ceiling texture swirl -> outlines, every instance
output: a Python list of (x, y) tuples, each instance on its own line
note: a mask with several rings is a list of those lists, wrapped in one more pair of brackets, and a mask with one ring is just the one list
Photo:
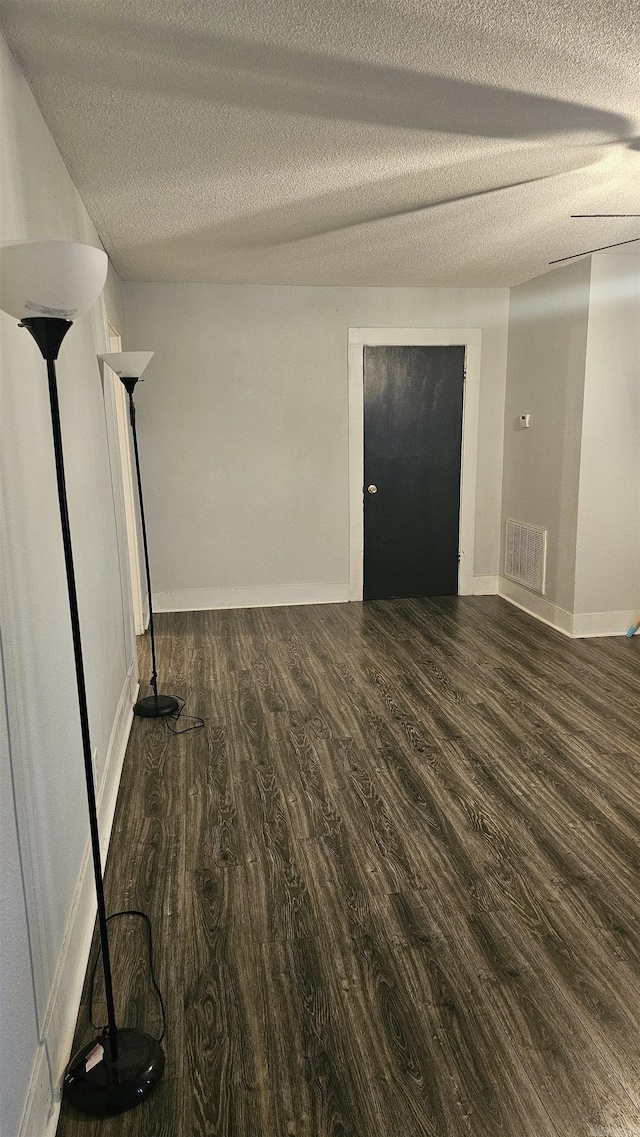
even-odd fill
[(640, 213), (640, 4), (633, 0), (195, 0), (0, 0), (0, 20), (110, 257), (125, 280), (385, 286), (508, 286), (546, 271), (551, 260), (640, 236), (640, 218), (571, 219), (573, 213)]

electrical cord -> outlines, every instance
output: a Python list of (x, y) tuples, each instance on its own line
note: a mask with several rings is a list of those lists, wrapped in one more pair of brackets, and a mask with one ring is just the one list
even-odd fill
[[(153, 956), (153, 939), (150, 918), (142, 910), (128, 909), (114, 913), (107, 917), (107, 922), (125, 916), (134, 916), (143, 919), (146, 925), (148, 944), (149, 968), (151, 983), (157, 997), (161, 1012), (162, 1030), (157, 1041), (161, 1042), (165, 1035), (166, 1029), (166, 1012), (163, 997), (157, 982), (155, 974)], [(165, 720), (168, 728), (174, 735), (178, 735), (201, 729), (205, 726), (205, 720), (199, 716), (190, 715), (183, 713), (186, 702), (181, 696), (172, 696), (180, 704), (178, 712), (169, 716)], [(99, 945), (97, 954), (91, 971), (89, 983), (89, 1016), (91, 1024), (94, 1029), (99, 1030), (98, 1024), (93, 1021), (93, 1008), (95, 977), (101, 954), (101, 945)], [(169, 722), (170, 718), (177, 724), (181, 718), (188, 721), (192, 724), (181, 729), (174, 729)], [(105, 1027), (103, 1033), (107, 1032)]]
[[(161, 1042), (165, 1035), (166, 1029), (166, 1012), (163, 998), (155, 976), (153, 956), (153, 941), (151, 923), (149, 918), (144, 912), (137, 910), (123, 910), (107, 916), (107, 922), (123, 916), (134, 916), (142, 918), (146, 924), (148, 944), (149, 968), (152, 986), (156, 994), (161, 1011), (162, 1031), (157, 1041)], [(91, 1024), (94, 1029), (99, 1030), (99, 1025), (93, 1021), (93, 1007), (95, 974), (101, 954), (101, 945), (99, 945), (97, 953), (90, 976), (89, 987), (89, 1016)], [(104, 1033), (108, 1028), (104, 1028)]]
[[(165, 719), (168, 728), (174, 735), (178, 735), (192, 731), (196, 731), (205, 727), (205, 720), (199, 716), (184, 714), (184, 708), (187, 702), (179, 696), (175, 695), (171, 697), (181, 704), (177, 714), (170, 715)], [(173, 719), (176, 725), (182, 717), (183, 720), (188, 720), (194, 724), (177, 730), (170, 725), (169, 719)]]

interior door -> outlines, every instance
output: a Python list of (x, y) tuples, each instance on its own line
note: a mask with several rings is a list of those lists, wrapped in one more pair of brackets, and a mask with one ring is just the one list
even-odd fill
[[(140, 556), (139, 527), (139, 515), (132, 463), (128, 397), (120, 379), (107, 366), (107, 372), (111, 377), (113, 388), (119, 444), (120, 461), (123, 491), (132, 598), (132, 609), (136, 636), (146, 631)], [(118, 332), (108, 323), (109, 347), (110, 352), (120, 352), (122, 348), (122, 341)]]
[(364, 346), (364, 599), (412, 596), (457, 595), (465, 346)]

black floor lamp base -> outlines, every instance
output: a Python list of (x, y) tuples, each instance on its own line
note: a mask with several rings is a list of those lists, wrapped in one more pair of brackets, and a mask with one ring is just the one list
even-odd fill
[(153, 718), (157, 718), (168, 717), (174, 715), (178, 715), (180, 709), (180, 705), (178, 701), (174, 696), (162, 695), (157, 696), (151, 695), (138, 700), (133, 707), (134, 714), (140, 717)]
[[(105, 1036), (97, 1037), (87, 1044), (71, 1059), (64, 1078), (63, 1093), (66, 1101), (80, 1111), (96, 1116), (113, 1116), (133, 1108), (150, 1095), (161, 1078), (165, 1063), (165, 1057), (159, 1042), (147, 1033), (129, 1028), (122, 1028), (117, 1030), (118, 1058), (115, 1063), (111, 1061), (108, 1041)], [(92, 1067), (89, 1057), (97, 1047), (105, 1048), (103, 1057)], [(87, 1072), (87, 1059), (91, 1068)]]

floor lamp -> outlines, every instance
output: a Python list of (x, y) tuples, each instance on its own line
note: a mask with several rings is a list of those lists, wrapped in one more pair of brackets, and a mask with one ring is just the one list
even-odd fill
[(79, 614), (67, 498), (57, 385), (56, 362), (63, 339), (77, 316), (92, 306), (102, 292), (107, 272), (107, 256), (102, 250), (85, 245), (58, 241), (25, 241), (0, 244), (0, 308), (21, 322), (19, 326), (27, 328), (41, 352), (47, 368), (58, 495), (66, 573), (89, 816), (91, 845), (108, 1022), (101, 1035), (84, 1046), (70, 1061), (64, 1079), (64, 1097), (80, 1110), (95, 1115), (114, 1115), (134, 1107), (150, 1093), (162, 1075), (165, 1058), (159, 1043), (145, 1032), (116, 1025), (99, 840), (99, 836)]
[(133, 441), (142, 533), (149, 607), (149, 625), (152, 660), (152, 672), (150, 683), (153, 694), (138, 700), (132, 709), (139, 717), (155, 718), (173, 716), (177, 717), (180, 711), (180, 704), (175, 697), (168, 695), (158, 695), (156, 653), (151, 580), (145, 515), (136, 426), (136, 413), (133, 395), (135, 387), (154, 354), (150, 352), (132, 351), (102, 354), (98, 357), (103, 361), (118, 375), (128, 394), (130, 419)]

